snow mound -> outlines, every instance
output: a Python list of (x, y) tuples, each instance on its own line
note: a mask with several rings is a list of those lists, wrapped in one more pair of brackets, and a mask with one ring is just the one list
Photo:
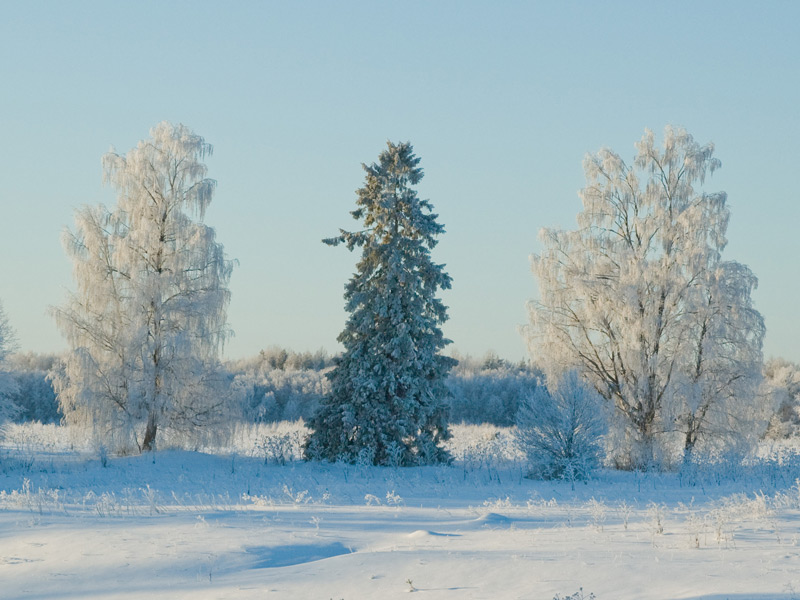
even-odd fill
[(285, 567), (313, 562), (345, 554), (349, 554), (353, 551), (338, 542), (329, 544), (287, 545), (270, 547), (260, 546), (247, 548), (246, 553), (256, 555), (256, 560), (252, 567), (253, 569)]
[(475, 523), (483, 527), (492, 529), (509, 528), (513, 523), (511, 519), (503, 515), (490, 512), (476, 519)]
[(425, 530), (417, 530), (407, 535), (412, 539), (417, 539), (429, 537), (433, 535), (433, 532)]
[(432, 537), (459, 537), (459, 534), (451, 534), (436, 532), (428, 530), (417, 530), (407, 535), (407, 537), (413, 539), (422, 539)]

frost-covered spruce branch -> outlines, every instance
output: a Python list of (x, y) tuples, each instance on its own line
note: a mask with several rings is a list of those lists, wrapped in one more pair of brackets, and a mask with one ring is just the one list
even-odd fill
[(323, 241), (330, 245), (344, 244), (348, 249), (363, 248), (356, 273), (345, 287), (346, 309), (351, 315), (338, 339), (346, 349), (328, 376), (332, 385), (310, 425), (313, 431), (305, 450), (307, 458), (390, 465), (412, 465), (433, 463), (448, 459), (441, 443), (448, 438), (444, 400), (449, 393), (443, 381), (456, 361), (438, 353), (450, 341), (445, 339), (439, 326), (447, 319), (446, 308), (436, 295), (439, 289), (449, 289), (452, 283), (443, 266), (432, 262), (430, 252), (445, 229), (437, 221), (429, 201), (419, 199), (413, 188), (424, 176), (410, 143), (389, 144), (377, 163), (364, 167), (366, 174), (365, 186), (358, 190), (357, 209), (350, 214), (364, 225), (357, 233), (340, 230), (339, 236)]

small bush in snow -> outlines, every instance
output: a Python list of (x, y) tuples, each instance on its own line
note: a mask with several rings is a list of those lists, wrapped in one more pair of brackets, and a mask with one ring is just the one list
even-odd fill
[(265, 464), (272, 462), (279, 465), (284, 465), (288, 462), (292, 462), (299, 459), (302, 455), (302, 446), (306, 435), (303, 428), (303, 422), (299, 421), (296, 427), (291, 429), (275, 426), (263, 436), (258, 444), (258, 448), (263, 455)]
[(540, 386), (522, 400), (517, 416), (517, 442), (531, 464), (531, 476), (549, 479), (560, 478), (572, 480), (585, 479), (598, 464), (601, 450), (601, 442), (606, 424), (599, 396), (578, 378), (576, 373), (570, 372), (550, 390)]
[(503, 428), (492, 425), (469, 425), (462, 424), (450, 426), (452, 436), (445, 446), (455, 461), (468, 470), (496, 468), (501, 465), (517, 465), (525, 460), (515, 442), (515, 435), (512, 428)]

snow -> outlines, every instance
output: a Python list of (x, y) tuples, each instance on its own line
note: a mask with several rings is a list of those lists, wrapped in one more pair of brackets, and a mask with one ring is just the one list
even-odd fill
[[(693, 599), (698, 600), (792, 599), (800, 597), (800, 484), (795, 483), (796, 468), (791, 466), (692, 483), (676, 474), (602, 472), (586, 483), (532, 481), (524, 477), (524, 465), (509, 454), (492, 459), (470, 460), (468, 448), (483, 448), (474, 438), (487, 435), (478, 427), (455, 428), (453, 443), (462, 448), (454, 465), (397, 469), (355, 465), (291, 462), (281, 467), (259, 454), (259, 432), (240, 436), (235, 446), (212, 453), (171, 450), (140, 456), (104, 457), (85, 446), (74, 451), (63, 428), (52, 426), (13, 426), (0, 450), (0, 577), (2, 598), (178, 598), (207, 599), (285, 598), (310, 599), (406, 598), (410, 592), (424, 598), (549, 599), (582, 591), (601, 600)], [(300, 426), (287, 423), (284, 433)]]

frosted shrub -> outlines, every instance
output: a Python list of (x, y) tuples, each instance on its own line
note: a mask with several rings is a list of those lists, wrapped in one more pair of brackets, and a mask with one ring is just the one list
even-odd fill
[[(70, 452), (74, 449), (84, 449), (82, 448), (73, 448), (70, 438), (65, 429), (52, 424), (28, 423), (24, 424), (10, 423), (5, 423), (0, 426), (0, 460), (4, 467), (11, 466), (28, 471), (32, 470), (35, 464), (50, 455)], [(5, 460), (12, 457), (14, 460)]]
[(75, 445), (67, 427), (63, 427), (53, 424), (33, 423), (17, 424), (9, 423), (4, 425), (0, 431), (2, 435), (2, 446), (23, 454), (44, 453), (66, 453), (74, 451), (84, 451), (90, 448), (89, 444)]
[(518, 450), (512, 428), (503, 428), (488, 424), (480, 425), (471, 425), (462, 424), (451, 426), (452, 437), (446, 443), (445, 447), (454, 459), (458, 463), (466, 469), (496, 468), (502, 465), (517, 464), (524, 461), (524, 456)]
[(258, 449), (263, 453), (265, 464), (272, 462), (281, 465), (301, 459), (302, 453), (302, 445), (307, 434), (302, 420), (288, 427), (284, 424), (279, 424), (271, 427), (258, 443)]
[(203, 452), (228, 455), (236, 455), (262, 459), (265, 464), (284, 464), (301, 459), (302, 442), (309, 433), (302, 420), (295, 421), (284, 421), (277, 423), (252, 423), (240, 422), (233, 425), (230, 437), (226, 446), (208, 446), (203, 448)]
[(581, 381), (576, 373), (570, 372), (550, 392), (543, 386), (539, 386), (529, 395), (523, 399), (517, 417), (517, 442), (531, 464), (530, 476), (548, 479), (561, 478), (570, 480), (585, 479), (598, 464), (601, 451), (601, 442), (606, 425), (599, 396)]
[(656, 535), (662, 535), (664, 532), (664, 524), (666, 507), (662, 504), (658, 504), (654, 502), (650, 502), (648, 506), (647, 512), (651, 534), (654, 540)]
[(588, 507), (594, 529), (598, 532), (603, 532), (607, 514), (607, 506), (602, 501), (598, 501), (593, 496), (588, 503)]

